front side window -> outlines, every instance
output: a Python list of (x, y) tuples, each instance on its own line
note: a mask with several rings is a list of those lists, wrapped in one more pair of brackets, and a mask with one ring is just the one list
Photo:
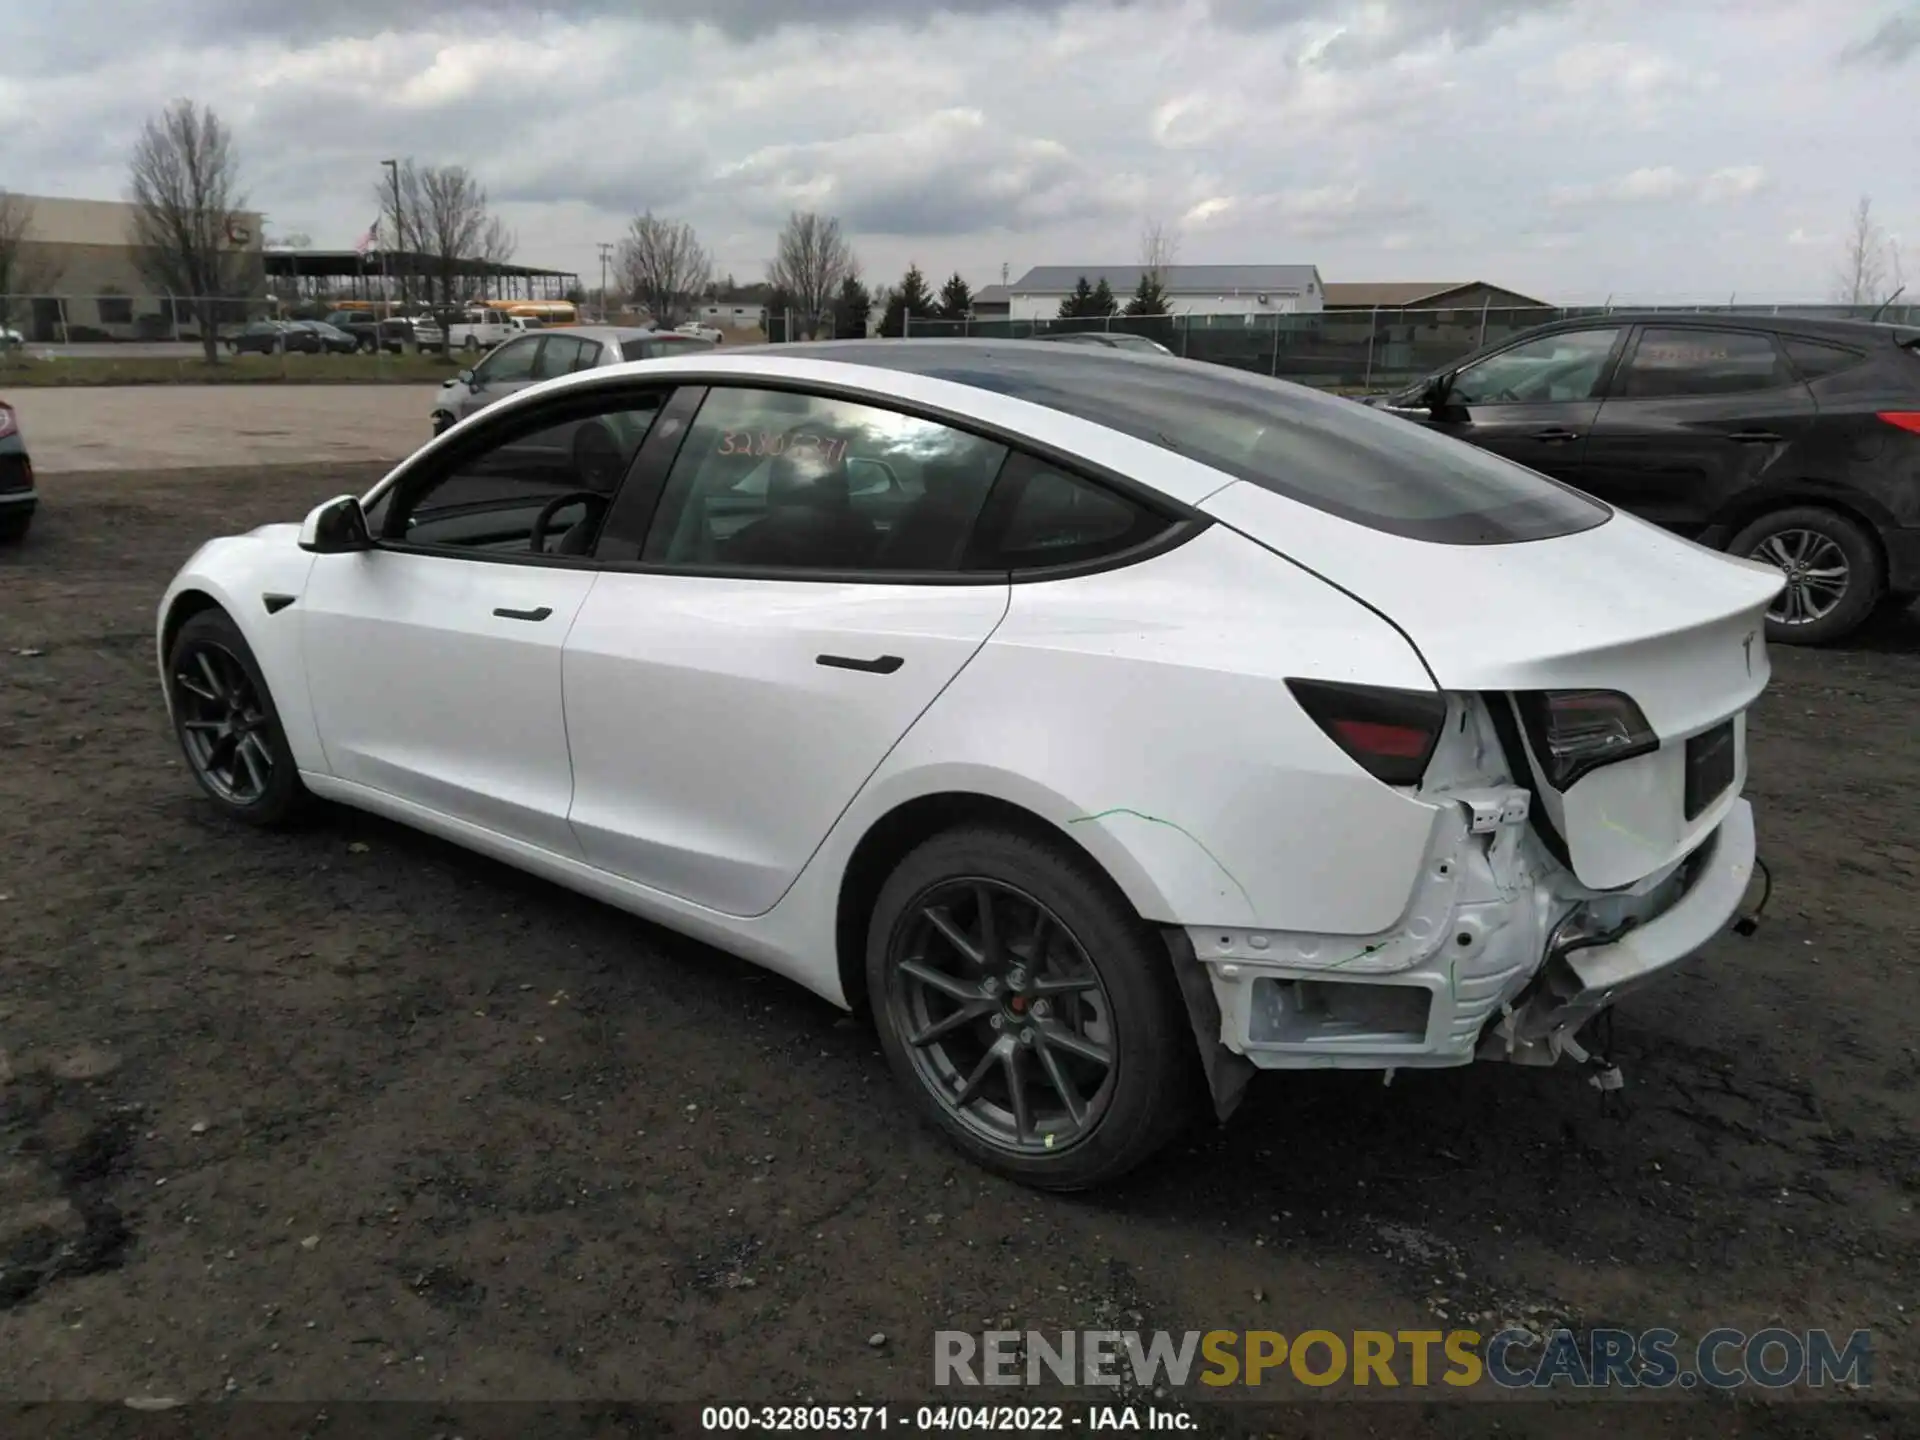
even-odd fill
[(511, 341), (491, 353), (474, 371), (475, 380), (483, 384), (524, 381), (532, 378), (541, 339)]
[(1756, 332), (1650, 327), (1645, 329), (1614, 390), (1620, 398), (1675, 398), (1740, 394), (1769, 389), (1789, 382), (1791, 378), (1769, 335)]
[(429, 472), (404, 478), (390, 497), (379, 504), (378, 533), (383, 542), (406, 548), (448, 549), (503, 558), (539, 554), (581, 557), (589, 553), (615, 492), (658, 414), (659, 396), (624, 397), (615, 408), (567, 407), (564, 420), (537, 413), (448, 455)]
[(1448, 396), (1455, 403), (1473, 405), (1578, 401), (1593, 398), (1620, 333), (1617, 327), (1559, 333), (1537, 338), (1468, 365), (1457, 374)]
[(678, 452), (643, 550), (642, 560), (675, 567), (847, 572), (951, 571), (958, 568), (976, 520), (1007, 454), (1005, 447), (928, 420), (838, 399), (771, 390), (715, 389), (706, 400)]

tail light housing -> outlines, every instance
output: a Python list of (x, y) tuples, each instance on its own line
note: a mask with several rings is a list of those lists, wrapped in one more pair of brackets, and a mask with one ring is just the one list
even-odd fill
[(1884, 422), (1912, 433), (1920, 434), (1920, 411), (1889, 411), (1887, 412), (1877, 412), (1877, 418)]
[(1410, 786), (1420, 783), (1447, 719), (1447, 701), (1441, 693), (1291, 678), (1286, 683), (1305, 712), (1353, 760), (1374, 777), (1389, 785)]
[(0, 439), (17, 432), (17, 423), (15, 413), (11, 407), (4, 402), (0, 402)]
[(1592, 770), (1656, 750), (1660, 743), (1636, 702), (1623, 693), (1601, 690), (1565, 690), (1520, 693), (1514, 698), (1536, 760), (1551, 786), (1563, 792)]

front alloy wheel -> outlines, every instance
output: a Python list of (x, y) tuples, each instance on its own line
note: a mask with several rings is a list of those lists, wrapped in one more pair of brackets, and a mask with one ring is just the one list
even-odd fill
[(273, 826), (293, 817), (308, 798), (267, 687), (243, 635), (225, 611), (209, 610), (193, 615), (179, 629), (168, 656), (168, 687), (176, 733), (184, 755), (198, 783), (227, 815), (256, 825)]
[(958, 1122), (992, 1145), (1016, 1153), (1045, 1153), (1071, 1144), (1098, 1125), (1111, 1098), (1117, 1062), (1111, 1002), (1085, 951), (1047, 907), (1017, 886), (986, 878), (948, 880), (922, 893), (895, 935), (888, 1002), (894, 1029), (904, 1037), (922, 1082)]

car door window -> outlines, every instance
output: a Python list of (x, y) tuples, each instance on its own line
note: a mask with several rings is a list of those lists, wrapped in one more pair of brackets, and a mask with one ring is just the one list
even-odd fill
[(573, 373), (593, 368), (600, 363), (603, 347), (598, 341), (581, 340), (579, 353), (571, 366)]
[(1557, 333), (1533, 339), (1467, 366), (1457, 373), (1448, 398), (1459, 404), (1546, 403), (1592, 399), (1620, 335), (1619, 326)]
[(503, 558), (536, 554), (582, 557), (588, 554), (614, 494), (659, 413), (660, 394), (643, 394), (609, 402), (547, 406), (452, 450), (419, 475), (409, 475), (370, 512), (370, 523), (384, 546), (486, 554)]
[(679, 568), (892, 573), (956, 570), (1007, 452), (1004, 446), (929, 420), (839, 399), (768, 390), (715, 388), (701, 407), (673, 464), (642, 553), (642, 561)]
[(536, 381), (546, 380), (570, 373), (576, 368), (584, 343), (574, 336), (553, 335), (547, 337), (533, 368), (530, 378)]
[(1648, 327), (1644, 330), (1614, 389), (1619, 398), (1673, 398), (1740, 394), (1769, 389), (1790, 382), (1792, 377), (1769, 335), (1760, 332)]
[(525, 381), (532, 378), (541, 340), (537, 338), (510, 342), (497, 349), (474, 369), (474, 380), (482, 385)]
[(973, 557), (968, 568), (1016, 571), (1088, 563), (1150, 542), (1171, 530), (1177, 522), (1107, 488), (1021, 454), (1009, 463), (993, 508), (1005, 517), (995, 526), (992, 541)]

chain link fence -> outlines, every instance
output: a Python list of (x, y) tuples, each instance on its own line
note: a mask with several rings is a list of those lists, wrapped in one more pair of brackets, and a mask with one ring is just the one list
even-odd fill
[[(1078, 332), (1138, 335), (1157, 342), (1179, 356), (1239, 368), (1320, 388), (1356, 391), (1391, 390), (1442, 369), (1477, 349), (1557, 319), (1605, 315), (1625, 306), (1346, 310), (1301, 314), (1207, 314), (1061, 319), (909, 319), (906, 333), (913, 338), (1032, 338)], [(1804, 305), (1635, 306), (1636, 312), (1868, 319), (1875, 308), (1808, 304)], [(1896, 306), (1878, 314), (1883, 323), (1920, 324), (1920, 306)], [(768, 326), (775, 342), (801, 330), (774, 317)]]

